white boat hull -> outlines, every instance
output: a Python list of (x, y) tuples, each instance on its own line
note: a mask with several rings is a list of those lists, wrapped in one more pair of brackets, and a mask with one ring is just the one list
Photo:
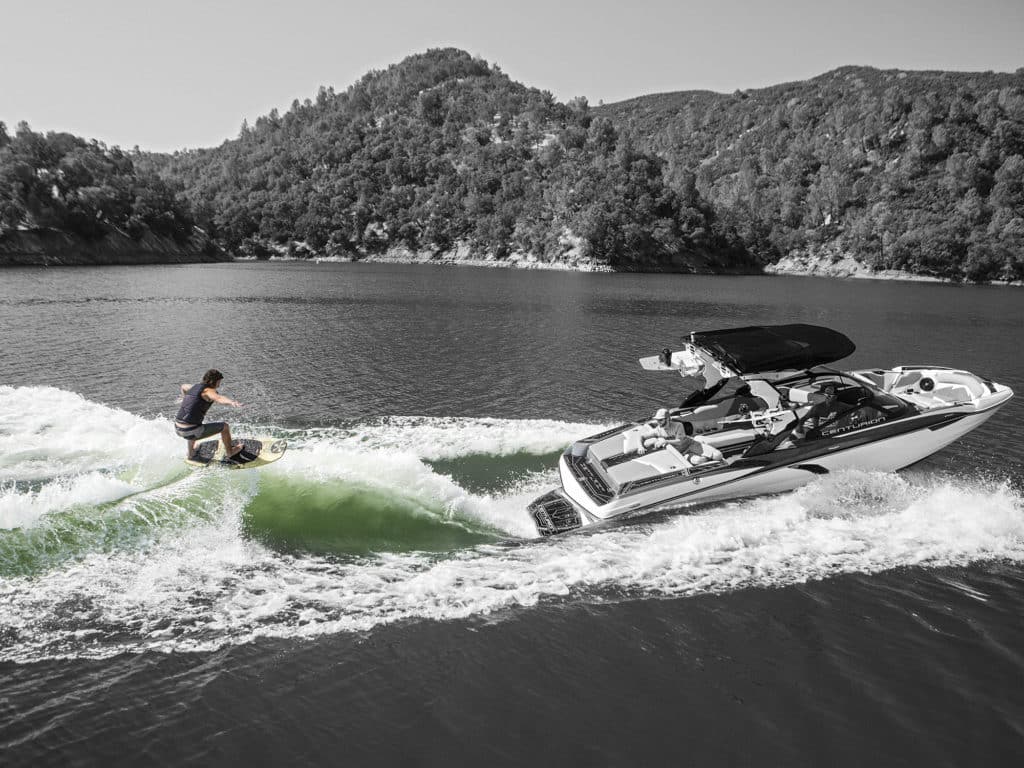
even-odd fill
[(692, 334), (685, 351), (640, 359), (647, 370), (677, 370), (696, 380), (698, 388), (677, 409), (660, 408), (654, 416), (576, 441), (559, 461), (561, 487), (535, 500), (528, 508), (541, 534), (549, 535), (641, 512), (793, 490), (820, 476), (843, 470), (894, 472), (931, 456), (980, 426), (1014, 395), (1010, 388), (964, 370), (932, 366), (906, 366), (845, 372), (819, 368), (794, 371), (781, 366), (784, 362), (832, 361), (853, 352), (852, 342), (836, 332), (815, 326), (754, 327)]
[(905, 468), (943, 449), (987, 421), (1013, 394), (1007, 388), (1000, 392), (975, 405), (956, 406), (922, 414), (921, 419), (943, 413), (951, 416), (962, 413), (964, 417), (937, 427), (925, 427), (852, 447), (835, 446), (836, 450), (786, 466), (770, 468), (742, 468), (717, 472), (712, 476), (697, 475), (661, 488), (614, 498), (604, 504), (597, 503), (579, 483), (563, 455), (559, 467), (563, 495), (580, 510), (583, 526), (637, 512), (789, 491), (806, 484), (821, 474), (851, 469), (888, 472)]

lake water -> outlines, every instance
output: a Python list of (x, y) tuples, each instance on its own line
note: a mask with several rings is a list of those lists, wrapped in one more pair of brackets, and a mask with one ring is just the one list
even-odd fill
[[(680, 400), (678, 376), (641, 372), (636, 359), (677, 343), (689, 330), (791, 322), (824, 324), (848, 334), (859, 346), (843, 368), (926, 363), (964, 367), (1024, 392), (1024, 292), (1016, 288), (798, 278), (587, 274), (352, 264), (238, 263), (136, 268), (9, 269), (0, 272), (0, 743), (4, 765), (144, 764), (567, 765), (1017, 765), (1024, 752), (1024, 402), (1020, 394), (981, 429), (905, 473), (832, 475), (796, 492), (627, 521), (592, 534), (537, 541), (524, 506), (557, 483), (556, 456), (573, 439)], [(239, 433), (273, 434), (290, 440), (285, 459), (258, 472), (189, 471), (171, 427), (179, 384), (194, 381), (210, 366), (226, 373), (222, 391), (245, 404), (242, 410), (213, 407)]]

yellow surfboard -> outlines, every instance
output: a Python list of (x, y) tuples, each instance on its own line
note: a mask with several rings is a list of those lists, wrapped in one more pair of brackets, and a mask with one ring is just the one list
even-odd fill
[(279, 460), (285, 453), (288, 444), (284, 439), (264, 437), (246, 438), (236, 441), (243, 443), (244, 447), (242, 451), (231, 459), (226, 458), (222, 442), (219, 438), (202, 442), (198, 444), (192, 458), (186, 459), (186, 463), (198, 467), (216, 466), (231, 469), (245, 469), (261, 467)]

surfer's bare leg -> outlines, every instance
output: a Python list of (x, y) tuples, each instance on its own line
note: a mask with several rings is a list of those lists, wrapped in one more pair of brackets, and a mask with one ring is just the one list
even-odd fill
[(187, 454), (187, 458), (191, 459), (193, 457), (195, 446), (195, 439), (189, 439), (188, 442)]
[(234, 456), (242, 450), (244, 446), (241, 443), (237, 444), (233, 444), (229, 425), (226, 423), (221, 433), (222, 443), (224, 447), (225, 453), (228, 457)]

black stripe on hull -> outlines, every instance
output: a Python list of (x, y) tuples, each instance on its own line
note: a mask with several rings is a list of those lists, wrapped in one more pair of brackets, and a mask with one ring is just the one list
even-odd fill
[[(799, 464), (813, 464), (813, 460), (820, 457), (833, 455), (874, 442), (879, 442), (905, 434), (926, 429), (933, 430), (940, 429), (961, 419), (970, 414), (960, 413), (951, 414), (947, 413), (909, 419), (904, 419), (876, 427), (862, 433), (853, 433), (839, 437), (819, 440), (775, 451), (762, 457), (741, 458), (729, 465), (706, 472), (687, 473), (703, 481), (724, 473), (750, 468), (751, 472), (715, 487), (722, 487), (763, 472)], [(668, 485), (680, 478), (680, 472), (659, 477), (653, 482), (640, 486), (631, 486), (617, 497), (624, 498), (635, 493), (654, 489), (663, 484)], [(659, 504), (671, 502), (705, 490), (699, 489)], [(593, 500), (603, 504), (608, 502), (591, 496)]]
[[(969, 412), (918, 415), (871, 428), (861, 433), (854, 433), (836, 438), (831, 438), (772, 452), (764, 457), (755, 457), (736, 460), (733, 464), (703, 473), (689, 473), (693, 478), (703, 481), (724, 473), (747, 468), (751, 471), (740, 476), (713, 486), (716, 490), (764, 473), (785, 468), (799, 469), (802, 464), (813, 465), (813, 459), (824, 456), (831, 456), (875, 442), (880, 442), (907, 434), (924, 430), (937, 431), (953, 424), (969, 416), (975, 416), (999, 407), (1005, 403), (1000, 403), (987, 409)], [(709, 489), (701, 486), (674, 497), (657, 501), (645, 507), (623, 511), (633, 512), (650, 507), (660, 507), (684, 502), (686, 498), (700, 494)], [(630, 489), (625, 493), (619, 494), (617, 498), (626, 498), (634, 493), (653, 490), (658, 485), (650, 485), (645, 487)], [(669, 485), (680, 478), (674, 474), (660, 479)], [(591, 497), (602, 506), (612, 499), (599, 500)]]
[[(879, 442), (908, 433), (924, 430), (936, 431), (952, 424), (971, 414), (964, 413), (920, 415), (909, 419), (903, 419), (874, 427), (860, 432), (852, 432), (846, 435), (821, 439), (772, 452), (766, 456), (783, 457), (782, 460), (767, 460), (772, 465), (781, 465), (807, 461), (822, 456), (829, 455), (874, 442)], [(732, 464), (732, 468), (763, 465), (764, 460), (759, 458), (740, 459)]]

